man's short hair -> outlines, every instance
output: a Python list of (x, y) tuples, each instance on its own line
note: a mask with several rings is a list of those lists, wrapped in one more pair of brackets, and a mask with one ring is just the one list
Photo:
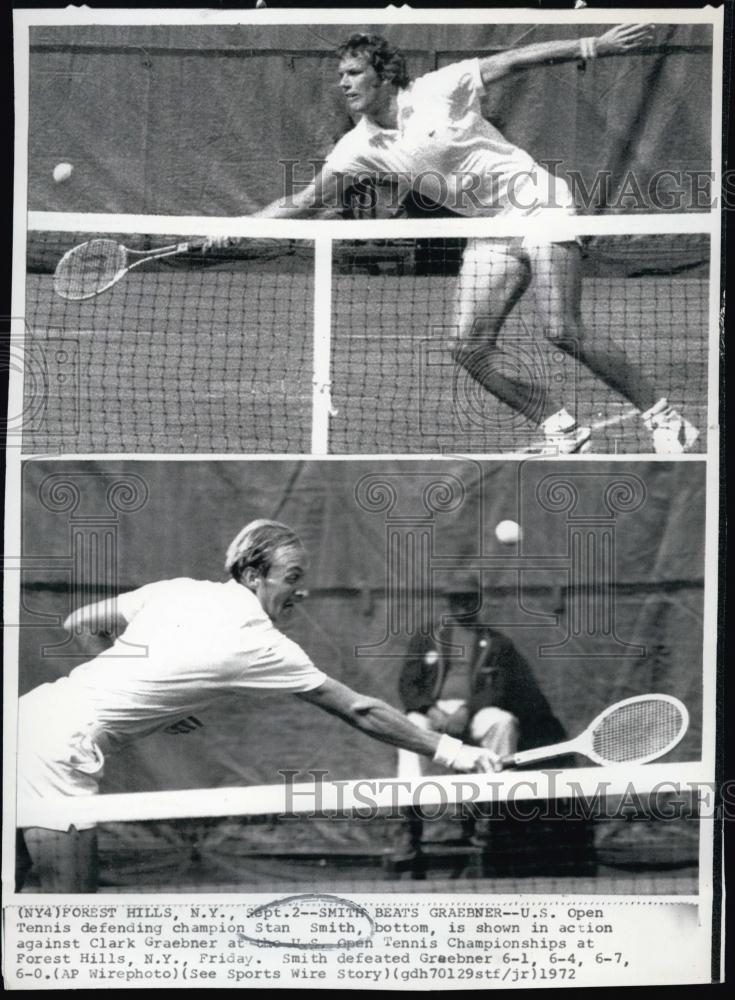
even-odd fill
[(262, 576), (267, 576), (276, 550), (286, 547), (303, 547), (300, 538), (294, 530), (279, 522), (263, 519), (259, 519), (251, 522), (244, 527), (233, 540), (227, 550), (225, 562), (225, 569), (235, 580), (239, 581), (247, 568), (253, 568)]
[(402, 89), (406, 87), (410, 81), (405, 58), (399, 50), (390, 46), (388, 42), (381, 36), (376, 34), (354, 33), (337, 49), (337, 54), (341, 59), (347, 56), (364, 55), (381, 80), (387, 80)]

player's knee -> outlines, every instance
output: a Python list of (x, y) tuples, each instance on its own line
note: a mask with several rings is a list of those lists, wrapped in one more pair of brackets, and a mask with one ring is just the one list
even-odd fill
[(461, 314), (457, 320), (453, 335), (447, 339), (446, 345), (452, 351), (461, 346), (465, 348), (475, 346), (493, 347), (503, 325), (503, 318), (488, 312), (478, 315), (476, 310), (469, 314)]
[(479, 367), (485, 367), (489, 358), (494, 352), (495, 348), (493, 344), (485, 339), (473, 338), (449, 341), (448, 349), (453, 359), (457, 364), (471, 372)]
[(464, 367), (466, 362), (472, 354), (472, 347), (466, 340), (450, 339), (445, 343), (445, 348), (456, 363)]

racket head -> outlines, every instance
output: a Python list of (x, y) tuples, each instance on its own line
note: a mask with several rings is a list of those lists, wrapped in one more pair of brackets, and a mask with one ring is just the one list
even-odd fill
[(585, 747), (579, 750), (596, 763), (602, 765), (631, 764), (643, 764), (662, 757), (679, 743), (688, 729), (689, 715), (687, 708), (680, 700), (672, 696), (660, 694), (649, 694), (625, 699), (607, 708), (594, 719), (584, 734)]
[(91, 298), (108, 289), (125, 274), (128, 267), (128, 253), (123, 245), (113, 240), (104, 238), (96, 238), (76, 246), (65, 253), (59, 262), (54, 273), (54, 287), (56, 294), (65, 299), (77, 301)]

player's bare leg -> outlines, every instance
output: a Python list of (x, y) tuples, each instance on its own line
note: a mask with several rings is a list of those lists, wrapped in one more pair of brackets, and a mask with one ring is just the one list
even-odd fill
[(697, 431), (663, 400), (649, 379), (630, 361), (618, 343), (597, 331), (587, 331), (581, 321), (581, 251), (576, 243), (563, 243), (531, 245), (526, 248), (533, 267), (536, 310), (545, 336), (551, 343), (578, 359), (606, 384), (632, 403), (641, 412), (646, 425), (653, 433), (655, 451), (668, 453), (687, 450), (697, 436)]
[(23, 833), (21, 830), (16, 830), (15, 853), (15, 864), (16, 892), (20, 893), (24, 886), (27, 876), (33, 867), (33, 862), (24, 840)]
[(648, 409), (657, 398), (653, 387), (637, 368), (631, 365), (621, 347), (612, 339), (596, 333), (592, 336), (584, 329), (581, 316), (581, 252), (576, 243), (557, 243), (528, 246), (527, 250), (533, 266), (535, 301), (538, 318), (544, 335), (551, 343), (579, 359), (609, 386), (629, 400), (639, 409)]
[(538, 424), (555, 408), (549, 403), (546, 385), (529, 370), (525, 377), (508, 374), (508, 367), (518, 362), (497, 346), (498, 335), (508, 316), (529, 286), (531, 273), (528, 261), (503, 241), (476, 240), (468, 243), (456, 287), (452, 352), (454, 359), (485, 389), (513, 409)]
[[(549, 372), (536, 370), (538, 365), (534, 344), (517, 344), (513, 356), (497, 347), (498, 336), (509, 314), (528, 288), (532, 277), (531, 262), (519, 240), (488, 240), (469, 240), (458, 282), (455, 312), (458, 334), (453, 350), (454, 358), (484, 388), (544, 431), (547, 448), (555, 453), (569, 454), (587, 448), (590, 430), (577, 428), (575, 420), (549, 394)], [(514, 367), (521, 372), (508, 373)]]
[(33, 863), (33, 869), (40, 882), (40, 891), (48, 893), (96, 893), (98, 885), (97, 833), (94, 829), (82, 830), (70, 829), (68, 833), (36, 827), (23, 830), (24, 841)]

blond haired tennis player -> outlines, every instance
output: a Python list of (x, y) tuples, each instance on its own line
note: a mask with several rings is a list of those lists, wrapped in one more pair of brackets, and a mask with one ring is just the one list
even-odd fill
[(34, 689), (20, 699), (18, 774), (18, 841), (20, 882), (32, 863), (44, 892), (93, 892), (97, 885), (97, 852), (95, 828), (68, 828), (50, 815), (44, 826), (31, 826), (23, 815), (58, 796), (89, 796), (97, 794), (107, 754), (153, 732), (178, 723), (218, 700), (254, 690), (294, 693), (375, 739), (424, 755), (458, 771), (493, 771), (501, 767), (493, 751), (463, 744), (460, 740), (416, 727), (386, 702), (358, 693), (319, 670), (301, 648), (275, 627), (302, 598), (308, 557), (294, 530), (273, 520), (255, 520), (242, 529), (227, 550), (225, 566), (231, 580), (221, 583), (183, 578), (157, 582), (75, 611), (65, 622), (66, 629), (97, 634), (104, 630), (115, 640), (109, 649), (71, 671), (69, 676)]

